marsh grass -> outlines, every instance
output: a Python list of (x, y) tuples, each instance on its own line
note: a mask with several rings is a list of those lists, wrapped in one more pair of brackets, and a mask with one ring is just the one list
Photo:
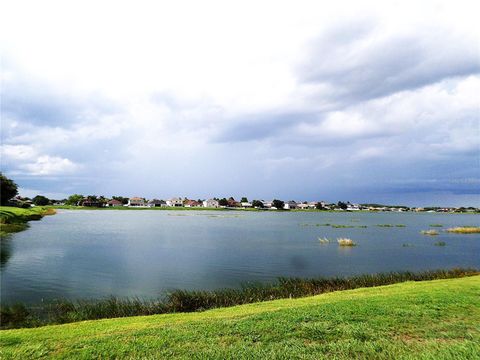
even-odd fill
[(345, 246), (352, 247), (357, 245), (352, 239), (346, 238), (339, 238), (338, 237), (337, 242), (339, 245), (340, 246)]
[(60, 300), (29, 308), (22, 304), (7, 305), (1, 304), (1, 328), (31, 327), (49, 324), (57, 324), (96, 319), (183, 312), (200, 311), (210, 309), (285, 298), (297, 298), (335, 291), (386, 285), (408, 281), (417, 281), (454, 278), (477, 275), (480, 273), (478, 269), (468, 269), (457, 268), (448, 270), (437, 270), (422, 272), (394, 272), (375, 274), (369, 274), (349, 277), (317, 278), (302, 279), (298, 278), (279, 278), (276, 283), (266, 284), (244, 284), (240, 289), (221, 289), (210, 291), (176, 290), (170, 292), (164, 299), (144, 300), (137, 298), (123, 299), (112, 297), (96, 300), (80, 300), (76, 301)]
[(439, 232), (435, 230), (423, 230), (422, 229), (421, 234), (425, 235), (434, 236), (439, 235)]
[(443, 227), (443, 225), (441, 224), (431, 224), (428, 226), (433, 227)]
[(404, 243), (403, 242), (402, 247), (414, 247), (414, 245), (410, 243)]
[(375, 226), (379, 227), (383, 227), (387, 228), (394, 227), (394, 225), (392, 224), (378, 224)]
[(465, 234), (471, 234), (480, 233), (480, 227), (476, 226), (465, 226), (461, 227), (457, 227), (446, 229), (446, 232), (452, 233)]
[(446, 244), (446, 242), (442, 241), (437, 241), (439, 242), (435, 242), (434, 245), (437, 246), (445, 246)]
[(332, 224), (331, 227), (334, 228), (353, 228), (356, 226), (350, 225), (334, 224)]

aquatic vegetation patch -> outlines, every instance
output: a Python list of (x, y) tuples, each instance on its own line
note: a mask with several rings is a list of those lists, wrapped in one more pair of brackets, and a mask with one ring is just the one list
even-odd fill
[(353, 228), (356, 226), (350, 225), (334, 224), (332, 224), (331, 227), (334, 228)]
[(421, 233), (422, 234), (424, 235), (435, 236), (439, 235), (439, 232), (435, 230), (422, 230)]
[(395, 226), (392, 224), (378, 224), (375, 226), (380, 227), (388, 228), (393, 227)]
[(330, 239), (329, 239), (325, 237), (321, 238), (319, 237), (318, 239), (321, 244), (326, 244), (331, 242)]
[(339, 238), (338, 237), (337, 242), (339, 245), (340, 246), (352, 247), (357, 245), (352, 239), (346, 238)]
[(403, 242), (402, 247), (413, 247), (415, 246), (411, 243), (404, 243)]
[(402, 228), (407, 226), (404, 224), (396, 224), (395, 227), (399, 227)]
[(431, 224), (428, 226), (433, 227), (443, 227), (443, 225), (441, 224)]
[(444, 246), (447, 244), (443, 241), (437, 241), (439, 242), (435, 242), (434, 245), (437, 246)]
[(467, 234), (469, 234), (480, 233), (480, 227), (478, 226), (464, 226), (460, 227), (456, 227), (447, 229), (446, 231), (450, 233)]

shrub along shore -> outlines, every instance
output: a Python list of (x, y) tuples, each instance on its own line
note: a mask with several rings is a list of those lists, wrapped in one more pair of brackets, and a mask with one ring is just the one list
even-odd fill
[(298, 299), (284, 299), (194, 313), (183, 313), (111, 319), (29, 329), (2, 330), (0, 338), (0, 358), (5, 359), (37, 359), (41, 358), (70, 359), (192, 359), (372, 359), (475, 359), (480, 352), (480, 308), (478, 300), (480, 289), (480, 275), (465, 278), (403, 283), (386, 286), (341, 291)]
[(28, 227), (28, 222), (31, 221), (40, 220), (43, 216), (48, 215), (52, 215), (56, 213), (56, 209), (49, 207), (42, 207), (22, 208), (14, 207), (0, 206), (0, 236), (3, 237), (11, 233), (18, 232), (24, 230)]
[(176, 290), (170, 293), (163, 299), (151, 300), (144, 300), (137, 298), (122, 299), (114, 297), (96, 300), (61, 300), (32, 307), (28, 307), (22, 304), (2, 305), (1, 310), (1, 329), (42, 326), (49, 324), (59, 324), (87, 320), (183, 312), (193, 312), (278, 299), (306, 297), (335, 291), (386, 285), (409, 281), (419, 281), (454, 278), (476, 275), (480, 274), (480, 269), (458, 269), (439, 270), (420, 272), (395, 272), (347, 277), (302, 279), (298, 278), (279, 278), (276, 283), (268, 284), (251, 284), (245, 285), (239, 289), (222, 289), (210, 291)]

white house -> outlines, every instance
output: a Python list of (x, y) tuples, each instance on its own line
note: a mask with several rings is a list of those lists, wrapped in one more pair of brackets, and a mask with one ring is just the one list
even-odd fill
[(272, 208), (273, 206), (273, 200), (271, 201), (263, 201), (262, 199), (262, 202), (264, 206), (264, 208)]
[(241, 202), (241, 206), (244, 208), (250, 208), (252, 207), (252, 203), (250, 202)]
[(167, 206), (172, 207), (182, 207), (183, 205), (183, 200), (181, 198), (177, 198), (175, 197), (166, 201)]
[(213, 199), (210, 199), (203, 201), (203, 207), (212, 208), (218, 208), (220, 206), (218, 200)]
[(297, 207), (297, 203), (295, 201), (291, 200), (292, 201), (288, 201), (284, 203), (284, 209), (290, 210), (291, 209), (296, 209)]
[(127, 206), (132, 207), (145, 207), (146, 205), (145, 201), (143, 198), (137, 197), (134, 197), (130, 198), (127, 204)]

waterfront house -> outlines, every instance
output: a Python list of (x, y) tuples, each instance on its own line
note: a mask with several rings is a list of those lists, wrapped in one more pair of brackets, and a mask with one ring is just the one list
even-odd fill
[(109, 200), (106, 204), (107, 207), (114, 207), (123, 206), (122, 202), (116, 199), (111, 199), (113, 200)]
[(197, 207), (202, 206), (202, 203), (199, 202), (195, 200), (186, 200), (184, 204), (185, 207)]
[(80, 203), (81, 206), (88, 207), (104, 207), (105, 203), (97, 199), (89, 198), (84, 198)]
[(241, 206), (244, 208), (252, 208), (253, 206), (251, 202), (241, 202)]
[(269, 209), (273, 207), (273, 200), (269, 201), (265, 201), (261, 200), (264, 206), (264, 208), (268, 208)]
[(132, 207), (144, 207), (146, 206), (145, 199), (138, 197), (133, 197), (131, 198), (130, 198), (127, 204), (127, 206)]
[(297, 208), (303, 210), (309, 209), (310, 207), (308, 203), (299, 203), (298, 205), (297, 203)]
[(212, 208), (217, 208), (221, 205), (219, 205), (219, 201), (214, 199), (209, 199), (204, 201), (203, 202), (203, 207)]
[(227, 207), (240, 207), (241, 205), (240, 203), (236, 201), (233, 197), (231, 197), (227, 200), (228, 204)]
[(149, 201), (148, 200), (147, 206), (150, 207), (166, 207), (167, 205), (166, 201), (157, 199), (153, 199)]
[(182, 207), (183, 205), (183, 200), (180, 198), (175, 197), (166, 201), (167, 206), (172, 207)]
[(287, 210), (296, 209), (298, 204), (294, 201), (293, 200), (285, 202), (284, 206), (284, 210), (285, 209)]

